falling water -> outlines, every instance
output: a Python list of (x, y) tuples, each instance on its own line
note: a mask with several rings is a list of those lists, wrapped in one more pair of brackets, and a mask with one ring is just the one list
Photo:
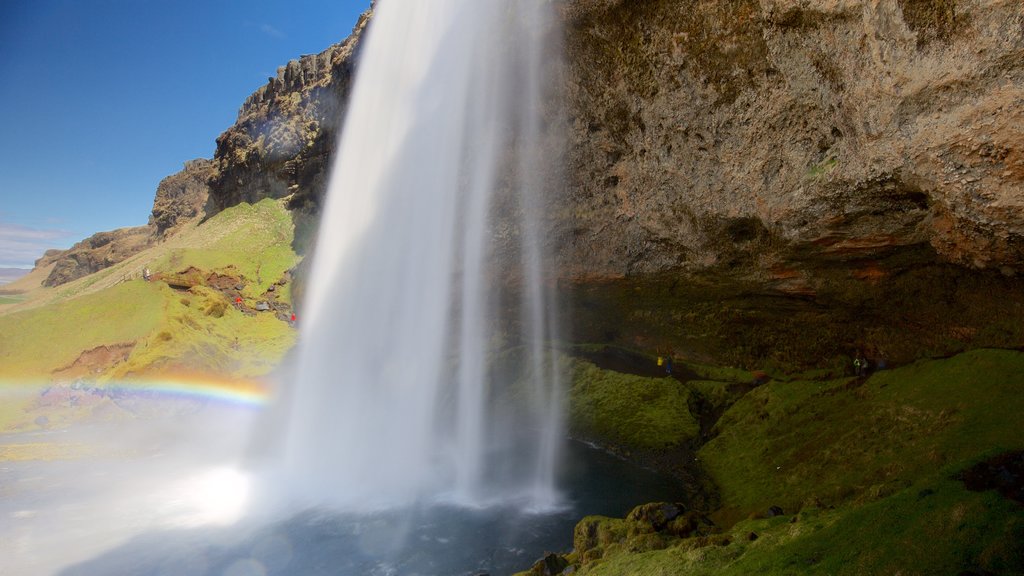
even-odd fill
[(556, 336), (539, 225), (553, 139), (540, 114), (551, 107), (548, 82), (551, 66), (549, 3), (543, 0), (436, 0), (417, 2), (380, 1), (362, 53), (324, 210), (303, 317), (297, 373), (290, 392), (284, 480), (292, 498), (304, 504), (363, 509), (440, 499), (471, 505), (516, 501), (543, 508), (558, 500), (553, 477), (563, 429), (558, 375), (546, 346)]

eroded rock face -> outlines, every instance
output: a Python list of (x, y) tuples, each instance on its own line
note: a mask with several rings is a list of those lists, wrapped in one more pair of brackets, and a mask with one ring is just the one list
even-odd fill
[[(1024, 271), (1024, 9), (1018, 1), (836, 0), (811, 4), (794, 0), (727, 0), (686, 3), (675, 0), (653, 0), (645, 2), (570, 1), (568, 34), (570, 131), (569, 174), (570, 203), (580, 208), (570, 221), (564, 263), (577, 276), (617, 276), (677, 270), (706, 270), (738, 262), (769, 280), (777, 269), (814, 260), (874, 259), (902, 246), (930, 245), (939, 259), (974, 268), (1003, 268), (1008, 272)], [(787, 283), (813, 292), (813, 280), (801, 271)]]
[(157, 189), (149, 224), (154, 227), (158, 236), (163, 237), (173, 234), (176, 229), (185, 224), (201, 218), (206, 215), (206, 206), (209, 199), (209, 186), (208, 182), (215, 172), (215, 164), (209, 159), (197, 159), (185, 162), (183, 170), (162, 180)]
[(265, 197), (282, 198), (291, 195), (290, 207), (300, 209), (315, 209), (326, 188), (330, 160), (343, 118), (354, 73), (358, 44), (370, 18), (370, 10), (359, 19), (350, 37), (318, 54), (303, 56), (278, 69), (278, 73), (248, 98), (242, 106), (236, 123), (218, 138), (215, 159), (217, 173), (211, 180), (211, 199), (214, 208), (218, 210), (243, 202), (255, 202)]

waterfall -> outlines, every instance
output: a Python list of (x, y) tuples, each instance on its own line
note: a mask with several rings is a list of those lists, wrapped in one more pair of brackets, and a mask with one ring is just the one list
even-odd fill
[(362, 51), (341, 139), (333, 165), (302, 316), (297, 370), (289, 387), (282, 478), (291, 498), (305, 504), (351, 509), (390, 507), (436, 498), (473, 506), (512, 501), (545, 508), (556, 503), (555, 469), (564, 429), (559, 375), (547, 346), (556, 336), (556, 320), (540, 225), (555, 139), (541, 112), (552, 109), (550, 83), (554, 63), (550, 6), (545, 0), (440, 0), (401, 2), (379, 1)]

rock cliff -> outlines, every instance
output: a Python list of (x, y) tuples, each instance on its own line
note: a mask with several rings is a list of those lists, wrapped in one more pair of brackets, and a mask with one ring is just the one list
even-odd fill
[[(562, 100), (567, 148), (547, 215), (561, 285), (574, 304), (570, 318), (571, 338), (661, 349), (750, 365), (772, 360), (801, 364), (824, 364), (860, 348), (880, 358), (903, 360), (978, 346), (1024, 346), (1024, 9), (1016, 0), (732, 0), (562, 0), (555, 4), (565, 25)], [(344, 42), (289, 63), (244, 102), (236, 123), (219, 137), (213, 164), (197, 164), (162, 183), (151, 221), (157, 235), (202, 212), (203, 177), (208, 179), (210, 211), (267, 197), (288, 197), (298, 225), (296, 246), (306, 244), (322, 194), (371, 8)]]
[(209, 200), (209, 186), (208, 182), (215, 172), (214, 162), (207, 159), (197, 159), (186, 162), (182, 171), (163, 179), (158, 186), (150, 218), (149, 225), (155, 228), (156, 236), (163, 237), (172, 234), (183, 225), (202, 218), (208, 213), (207, 206)]
[(576, 275), (644, 273), (676, 269), (703, 270), (742, 260), (768, 282), (775, 276), (780, 287), (814, 291), (813, 277), (772, 272), (812, 258), (837, 261), (873, 259), (907, 246), (929, 245), (939, 259), (973, 268), (997, 268), (1009, 275), (1024, 270), (1024, 131), (1024, 9), (1019, 2), (946, 0), (836, 0), (814, 3), (792, 0), (729, 0), (686, 3), (675, 0), (583, 2), (570, 2), (568, 35), (570, 132), (569, 187), (575, 214), (566, 263)]
[(330, 159), (342, 122), (353, 77), (359, 40), (369, 21), (369, 10), (358, 21), (350, 37), (318, 54), (303, 56), (278, 69), (278, 73), (249, 97), (242, 106), (235, 124), (218, 137), (214, 160), (218, 171), (211, 180), (211, 201), (217, 210), (243, 202), (254, 202), (266, 197), (281, 198), (291, 195), (290, 207), (297, 209), (314, 209), (326, 188)]
[[(769, 356), (797, 362), (863, 347), (878, 355), (905, 359), (921, 353), (947, 353), (962, 345), (1021, 345), (1021, 331), (1009, 329), (998, 338), (983, 334), (1002, 313), (1021, 319), (1020, 282), (1010, 279), (1024, 270), (1024, 7), (1019, 2), (948, 0), (707, 0), (702, 2), (582, 0), (561, 6), (567, 25), (569, 139), (566, 207), (551, 224), (559, 239), (562, 270), (590, 295), (601, 282), (619, 295), (581, 301), (623, 311), (604, 321), (580, 306), (576, 325), (590, 337), (728, 355), (746, 364)], [(843, 343), (823, 350), (821, 340)], [(994, 296), (1006, 299), (984, 310)]]

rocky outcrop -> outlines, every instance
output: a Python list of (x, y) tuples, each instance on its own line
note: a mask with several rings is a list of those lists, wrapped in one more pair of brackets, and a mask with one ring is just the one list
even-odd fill
[(278, 73), (248, 98), (241, 108), (236, 123), (218, 138), (215, 159), (217, 173), (211, 180), (211, 199), (214, 209), (222, 209), (243, 202), (255, 202), (265, 197), (281, 198), (292, 195), (290, 206), (299, 209), (315, 209), (326, 188), (330, 157), (342, 122), (353, 77), (359, 40), (369, 21), (369, 11), (359, 19), (350, 37), (318, 54), (303, 56), (278, 69)]
[(209, 180), (214, 174), (215, 163), (208, 159), (197, 159), (185, 162), (183, 170), (162, 180), (158, 186), (149, 222), (159, 237), (165, 237), (172, 234), (180, 226), (200, 219), (206, 215), (206, 208), (209, 198)]
[[(154, 227), (143, 226), (98, 233), (76, 244), (69, 249), (51, 257), (51, 261), (56, 262), (48, 277), (42, 282), (43, 286), (51, 287), (60, 285), (83, 277), (116, 264), (141, 251), (152, 244), (154, 240)], [(44, 261), (48, 258), (44, 256), (40, 261)]]

